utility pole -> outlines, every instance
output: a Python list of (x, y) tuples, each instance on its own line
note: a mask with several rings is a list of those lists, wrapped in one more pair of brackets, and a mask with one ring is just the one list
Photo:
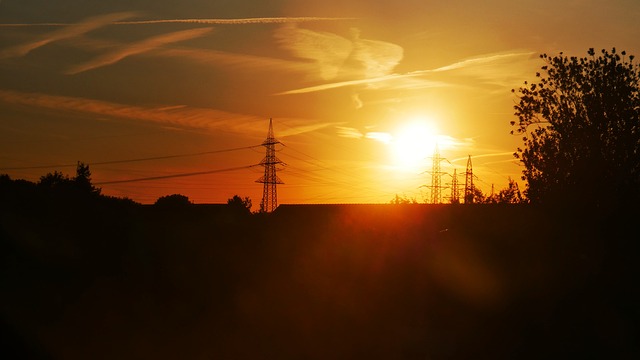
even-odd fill
[(465, 175), (465, 183), (464, 204), (472, 204), (474, 201), (474, 195), (473, 174), (471, 158), (471, 155), (469, 155)]
[(263, 183), (263, 194), (260, 206), (260, 212), (264, 212), (269, 213), (274, 211), (278, 205), (276, 184), (284, 184), (277, 175), (276, 172), (276, 164), (285, 164), (276, 157), (276, 144), (281, 144), (281, 142), (275, 138), (272, 124), (272, 120), (270, 117), (268, 134), (266, 139), (262, 144), (266, 149), (266, 155), (260, 163), (260, 165), (264, 167), (264, 175), (255, 181), (258, 183)]

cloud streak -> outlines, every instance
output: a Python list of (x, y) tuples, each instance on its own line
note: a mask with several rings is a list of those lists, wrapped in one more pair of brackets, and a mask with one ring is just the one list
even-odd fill
[[(223, 65), (226, 67), (233, 67), (256, 70), (261, 72), (268, 71), (275, 71), (298, 72), (302, 73), (312, 71), (314, 67), (312, 63), (306, 62), (269, 57), (236, 53), (209, 49), (172, 46), (153, 49), (153, 55), (169, 58), (178, 58), (205, 65)], [(122, 49), (130, 45), (124, 43), (111, 40), (88, 38), (83, 36), (74, 39), (73, 45), (85, 49), (97, 52), (108, 51), (112, 51), (119, 48)]]
[(454, 70), (473, 67), (474, 66), (478, 66), (491, 64), (501, 62), (512, 59), (515, 57), (530, 56), (534, 54), (534, 52), (516, 52), (512, 53), (494, 54), (472, 58), (464, 60), (445, 66), (430, 71), (433, 72), (441, 72)]
[[(51, 43), (79, 36), (113, 23), (115, 21), (133, 16), (132, 12), (123, 12), (121, 13), (115, 13), (89, 18), (79, 23), (73, 24), (65, 24), (63, 29), (56, 30), (33, 42), (12, 47), (0, 52), (0, 58), (17, 57), (25, 56), (32, 51)], [(6, 26), (7, 24), (1, 25)]]
[(162, 46), (168, 44), (200, 37), (210, 32), (213, 28), (199, 28), (169, 33), (149, 38), (139, 42), (131, 44), (112, 52), (100, 56), (91, 61), (85, 63), (74, 67), (69, 70), (67, 74), (72, 75), (116, 63), (128, 57), (150, 51)]
[(316, 64), (317, 72), (313, 74), (324, 80), (330, 80), (338, 77), (347, 78), (368, 78), (388, 75), (403, 58), (403, 48), (395, 44), (382, 41), (364, 39), (360, 38), (360, 30), (352, 29), (350, 38), (346, 38), (333, 33), (314, 31), (300, 28), (295, 24), (289, 24), (279, 28), (274, 35), (280, 46), (291, 53), (295, 57), (311, 61)]
[(280, 71), (293, 71), (302, 72), (311, 71), (312, 65), (307, 63), (261, 56), (249, 55), (213, 50), (182, 48), (177, 48), (168, 48), (158, 49), (154, 54), (159, 56), (170, 57), (176, 57), (185, 59), (202, 64), (212, 64), (217, 65), (222, 64), (226, 66), (239, 67), (265, 71), (275, 70)]
[(122, 25), (133, 25), (156, 24), (176, 23), (199, 24), (226, 25), (259, 24), (272, 24), (295, 23), (307, 22), (324, 21), (352, 20), (355, 18), (329, 17), (262, 17), (260, 18), (248, 18), (226, 19), (173, 19), (153, 20), (131, 21), (122, 21), (116, 22), (113, 24)]
[[(234, 113), (208, 108), (199, 108), (179, 105), (152, 107), (133, 106), (98, 100), (74, 97), (60, 96), (37, 93), (27, 93), (0, 89), (0, 102), (58, 111), (79, 113), (98, 117), (100, 116), (114, 119), (139, 121), (161, 125), (165, 127), (181, 129), (228, 131), (245, 135), (252, 133), (257, 136), (264, 135), (265, 118), (253, 115)], [(279, 137), (290, 136), (315, 131), (336, 123), (319, 123), (309, 124), (309, 120), (295, 120), (299, 125), (291, 127)]]
[[(395, 80), (399, 80), (421, 76), (427, 73), (429, 71), (419, 71), (403, 74), (394, 74), (371, 78), (354, 80), (350, 80), (338, 82), (324, 84), (282, 92), (275, 95), (281, 95), (298, 94), (314, 92), (350, 86), (367, 85), (371, 85), (388, 82)], [(424, 81), (422, 88), (431, 87), (442, 87), (447, 85), (447, 83), (435, 81)]]
[(59, 111), (65, 111), (110, 117), (115, 119), (132, 120), (171, 126), (184, 129), (197, 129), (208, 130), (225, 128), (232, 131), (235, 126), (248, 122), (264, 121), (264, 119), (249, 115), (233, 113), (213, 109), (176, 106), (172, 107), (151, 107), (133, 106), (98, 100), (82, 98), (52, 95), (37, 93), (27, 93), (5, 90), (0, 90), (0, 101), (8, 103)]
[[(394, 81), (398, 82), (396, 88), (423, 88), (453, 86), (454, 84), (449, 81), (441, 81), (424, 79), (424, 77), (441, 73), (456, 71), (462, 72), (465, 76), (474, 77), (488, 83), (492, 83), (495, 85), (506, 85), (501, 79), (508, 78), (513, 71), (509, 71), (507, 67), (522, 60), (522, 58), (529, 58), (534, 52), (513, 52), (511, 53), (497, 54), (487, 55), (461, 61), (445, 66), (434, 69), (423, 70), (419, 70), (402, 74), (390, 74), (374, 77), (355, 79), (322, 84), (298, 89), (290, 90), (276, 94), (277, 95), (284, 95), (308, 93), (346, 87), (379, 85)], [(405, 80), (413, 79), (415, 81), (408, 84)], [(416, 84), (415, 80), (419, 80)]]
[[(190, 24), (221, 25), (265, 24), (273, 24), (296, 23), (322, 21), (331, 21), (352, 20), (356, 18), (338, 17), (261, 17), (257, 18), (216, 19), (168, 19), (148, 20), (126, 21), (116, 21), (119, 19), (113, 19), (104, 25), (142, 25), (165, 24), (173, 23)], [(80, 24), (82, 23), (3, 23), (0, 27), (54, 27), (71, 26)]]
[(291, 52), (294, 57), (313, 61), (319, 70), (319, 77), (324, 80), (329, 80), (335, 78), (349, 55), (353, 49), (353, 45), (348, 39), (329, 32), (318, 32), (305, 29), (301, 29), (293, 24), (279, 28), (274, 35), (281, 47)]

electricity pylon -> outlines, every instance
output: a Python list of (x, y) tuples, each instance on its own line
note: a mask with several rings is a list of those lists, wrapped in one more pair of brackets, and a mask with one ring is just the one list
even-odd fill
[(452, 178), (451, 189), (451, 193), (450, 202), (453, 204), (459, 204), (460, 202), (459, 189), (459, 184), (457, 176), (457, 171), (454, 167)]
[(263, 183), (263, 194), (260, 206), (260, 212), (270, 213), (276, 209), (278, 205), (277, 196), (277, 184), (283, 184), (282, 180), (276, 175), (276, 164), (285, 164), (276, 157), (276, 144), (281, 144), (281, 142), (275, 138), (272, 124), (272, 120), (270, 117), (268, 135), (266, 139), (262, 144), (266, 149), (266, 155), (260, 163), (260, 165), (264, 167), (264, 175), (255, 181), (258, 183)]
[(432, 158), (433, 162), (432, 167), (432, 171), (430, 171), (432, 178), (431, 185), (426, 187), (428, 187), (431, 189), (431, 204), (440, 204), (442, 201), (442, 194), (441, 190), (448, 187), (441, 185), (441, 176), (446, 173), (441, 171), (440, 162), (446, 159), (440, 157), (440, 154), (438, 149), (438, 145), (436, 144), (433, 157)]
[(469, 155), (465, 175), (465, 181), (464, 204), (472, 204), (474, 201), (474, 192), (473, 177), (474, 177), (472, 168), (471, 155)]

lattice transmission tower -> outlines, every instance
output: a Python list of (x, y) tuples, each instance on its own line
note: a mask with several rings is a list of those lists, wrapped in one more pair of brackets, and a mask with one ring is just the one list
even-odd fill
[(472, 168), (471, 155), (469, 155), (465, 175), (465, 181), (464, 204), (472, 204), (474, 201), (474, 192), (473, 177), (474, 177)]
[(432, 169), (429, 173), (431, 174), (431, 185), (426, 187), (428, 187), (431, 189), (431, 200), (430, 198), (432, 204), (440, 204), (442, 201), (442, 189), (448, 188), (441, 185), (441, 176), (446, 172), (442, 172), (440, 164), (445, 159), (441, 157), (439, 151), (437, 143), (434, 150)]
[(454, 167), (452, 178), (451, 187), (451, 195), (450, 200), (452, 204), (459, 204), (460, 202), (460, 193), (459, 189), (460, 185), (458, 181), (457, 175), (457, 171)]
[(275, 146), (282, 143), (275, 138), (273, 130), (272, 120), (270, 117), (268, 134), (266, 139), (262, 144), (266, 149), (266, 155), (260, 163), (264, 168), (264, 175), (255, 181), (258, 183), (263, 183), (263, 194), (259, 211), (269, 213), (275, 210), (278, 206), (277, 195), (277, 184), (283, 184), (282, 180), (276, 175), (276, 166), (284, 163), (276, 157), (276, 150)]

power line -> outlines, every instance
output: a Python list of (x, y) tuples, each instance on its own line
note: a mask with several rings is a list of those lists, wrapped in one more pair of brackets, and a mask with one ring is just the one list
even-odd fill
[[(161, 160), (175, 158), (197, 156), (236, 151), (260, 147), (263, 145), (252, 145), (248, 146), (224, 149), (209, 151), (194, 153), (180, 154), (131, 159), (96, 162), (89, 163), (87, 164), (93, 166), (100, 165), (106, 165), (127, 163), (148, 161), (157, 160)], [(43, 165), (20, 167), (14, 167), (0, 168), (0, 170), (23, 170), (34, 169), (53, 168), (76, 167), (77, 163), (73, 164), (65, 164)]]
[[(285, 155), (314, 166), (322, 170), (332, 171), (333, 172), (353, 179), (357, 181), (361, 181), (361, 178), (348, 171), (334, 167), (330, 166), (324, 161), (307, 154), (294, 148), (290, 147), (285, 144), (281, 144), (287, 149), (292, 150), (305, 156), (315, 161), (315, 163), (311, 161), (289, 154), (291, 153)], [(318, 182), (327, 185), (333, 184), (334, 185), (342, 186), (346, 185), (356, 190), (366, 190), (374, 192), (379, 192), (380, 190), (369, 187), (365, 185), (356, 185), (345, 182), (333, 181), (328, 182), (324, 181), (316, 181)], [(299, 169), (299, 170), (309, 172), (313, 170), (305, 170)]]
[(260, 164), (252, 164), (254, 165), (249, 165), (237, 167), (221, 169), (206, 171), (186, 173), (182, 173), (150, 177), (132, 179), (97, 182), (96, 181), (95, 185), (99, 185), (114, 184), (135, 182), (157, 180), (173, 178), (182, 177), (210, 174), (232, 171), (251, 168), (253, 167), (260, 166)]

